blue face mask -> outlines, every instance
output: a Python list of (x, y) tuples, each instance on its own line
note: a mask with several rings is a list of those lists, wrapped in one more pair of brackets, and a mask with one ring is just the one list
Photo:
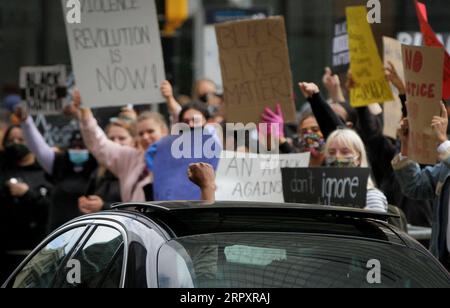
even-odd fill
[(76, 166), (83, 166), (89, 159), (89, 151), (85, 150), (69, 150), (68, 152), (70, 161)]

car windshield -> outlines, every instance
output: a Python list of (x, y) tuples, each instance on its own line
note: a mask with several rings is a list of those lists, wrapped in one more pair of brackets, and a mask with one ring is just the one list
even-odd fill
[(229, 233), (186, 237), (170, 242), (161, 248), (159, 255), (158, 274), (159, 286), (165, 288), (299, 288), (365, 288), (378, 287), (385, 288), (450, 287), (449, 278), (433, 260), (419, 252), (402, 246), (371, 240), (367, 240), (345, 237), (338, 237), (301, 234), (253, 233)]

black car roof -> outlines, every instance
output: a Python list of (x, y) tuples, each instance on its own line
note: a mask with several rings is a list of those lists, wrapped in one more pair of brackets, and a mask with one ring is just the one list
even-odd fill
[(113, 210), (138, 212), (155, 222), (164, 229), (173, 238), (217, 233), (274, 232), (305, 233), (323, 235), (348, 236), (394, 243), (405, 245), (400, 235), (383, 222), (392, 217), (397, 217), (392, 215), (358, 209), (295, 204), (258, 203), (240, 202), (216, 202), (212, 203), (198, 202), (153, 202), (151, 203), (136, 203), (118, 204), (113, 206)]
[(221, 202), (183, 201), (178, 201), (176, 202), (127, 203), (119, 203), (112, 206), (112, 209), (137, 209), (159, 212), (168, 212), (173, 213), (181, 211), (210, 210), (223, 210), (230, 209), (239, 210), (246, 209), (265, 210), (269, 209), (274, 210), (296, 210), (304, 212), (319, 213), (326, 213), (357, 218), (361, 218), (374, 219), (386, 221), (389, 217), (399, 217), (396, 215), (371, 211), (361, 209), (345, 207), (335, 207), (318, 205), (296, 204), (283, 203), (283, 204), (274, 203), (225, 201)]

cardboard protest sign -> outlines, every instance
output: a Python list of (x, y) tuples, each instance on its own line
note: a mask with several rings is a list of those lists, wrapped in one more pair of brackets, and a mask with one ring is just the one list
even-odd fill
[(230, 22), (216, 25), (217, 42), (219, 47), (221, 68), (224, 85), (224, 97), (228, 122), (238, 123), (259, 123), (265, 107), (273, 108), (280, 102), (287, 121), (294, 122), (296, 111), (293, 98), (293, 86), (284, 20), (281, 16), (265, 19)]
[[(385, 102), (384, 107), (384, 135), (392, 138), (397, 140), (397, 132), (400, 127), (400, 122), (403, 116), (402, 111), (402, 104), (399, 95), (398, 91), (395, 86), (391, 85), (391, 89), (394, 94), (394, 100), (389, 102)], [(394, 66), (401, 79), (402, 79), (404, 83), (404, 74), (402, 52), (402, 47), (401, 43), (394, 39), (387, 37), (383, 37), (384, 53), (384, 65), (387, 66), (390, 61)]]
[(155, 201), (190, 201), (201, 200), (201, 192), (199, 188), (189, 180), (187, 172), (190, 164), (199, 163), (208, 163), (217, 169), (220, 156), (222, 151), (221, 142), (215, 133), (212, 131), (198, 129), (194, 131), (187, 129), (179, 135), (172, 135), (163, 139), (155, 146), (156, 150), (153, 160), (152, 166), (149, 166), (153, 172), (154, 178), (154, 183), (153, 188)]
[(282, 171), (284, 198), (287, 203), (295, 203), (319, 205), (343, 206), (355, 208), (366, 208), (367, 186), (370, 173), (370, 169), (364, 168), (351, 168), (347, 169), (337, 168), (300, 168), (294, 169), (284, 168)]
[(216, 195), (216, 200), (225, 201), (271, 202), (280, 203), (284, 203), (281, 171), (281, 167), (286, 167), (299, 168), (309, 166), (310, 157), (310, 153), (302, 154), (275, 155), (271, 156), (265, 155), (254, 155), (257, 157), (239, 157), (234, 153), (230, 152), (226, 152), (220, 160), (216, 176), (216, 184), (217, 188)]
[(349, 38), (350, 56), (350, 65), (352, 74), (356, 85), (350, 92), (350, 102), (353, 107), (360, 107), (369, 105), (375, 103), (382, 103), (388, 101), (392, 101), (394, 98), (389, 84), (385, 76), (383, 64), (379, 55), (377, 47), (372, 30), (367, 20), (367, 12), (366, 8), (362, 6), (356, 7), (347, 7), (346, 12)]
[(404, 44), (402, 47), (406, 86), (407, 90), (408, 112), (408, 117), (410, 130), (409, 149), (409, 158), (422, 164), (436, 164), (437, 160), (436, 148), (438, 142), (431, 128), (431, 123), (434, 116), (440, 116), (441, 111), (442, 75), (444, 59), (444, 52), (443, 48), (406, 46)]
[[(82, 22), (78, 24), (70, 24), (66, 22), (67, 33), (73, 68), (75, 74), (77, 86), (80, 90), (84, 104), (89, 107), (104, 107), (123, 106), (127, 104), (136, 104), (159, 103), (165, 101), (160, 93), (159, 87), (165, 78), (165, 73), (157, 13), (154, 0), (144, 0), (124, 1), (115, 5), (105, 5), (99, 0), (88, 1), (81, 8), (81, 16)], [(66, 1), (62, 0), (64, 14), (67, 14)]]
[[(425, 45), (431, 47), (439, 47), (445, 49), (444, 45), (440, 42), (432, 28), (428, 22), (427, 10), (425, 5), (421, 3), (416, 0), (416, 9), (419, 21), (420, 27), (424, 37), (423, 38)], [(444, 66), (443, 75), (443, 89), (442, 96), (445, 100), (450, 98), (450, 56), (448, 52), (445, 52)]]
[(45, 115), (51, 115), (60, 114), (64, 106), (66, 93), (66, 84), (67, 78), (66, 73), (66, 69), (64, 65), (59, 65), (55, 66), (35, 67), (22, 67), (20, 70), (20, 80), (19, 82), (22, 94), (22, 99), (26, 102), (30, 115), (36, 115), (40, 114)]

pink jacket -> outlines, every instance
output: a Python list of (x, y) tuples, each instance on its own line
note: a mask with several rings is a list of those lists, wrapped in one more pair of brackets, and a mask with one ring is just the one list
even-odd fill
[(103, 131), (98, 125), (97, 120), (93, 117), (80, 121), (80, 129), (84, 139), (86, 146), (99, 163), (105, 167), (119, 179), (122, 199), (123, 202), (146, 202), (145, 198), (144, 187), (152, 182), (152, 176), (147, 171), (147, 167), (145, 157), (145, 152), (131, 147), (122, 146), (109, 140)]

